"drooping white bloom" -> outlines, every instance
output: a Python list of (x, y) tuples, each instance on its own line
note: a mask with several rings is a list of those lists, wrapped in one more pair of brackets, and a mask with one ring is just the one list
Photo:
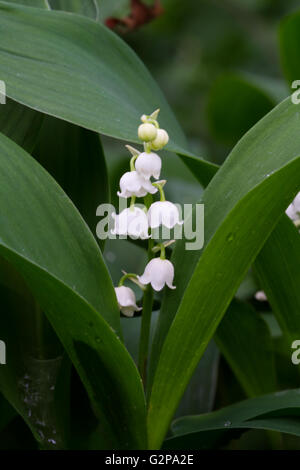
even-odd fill
[(145, 270), (142, 276), (138, 276), (138, 280), (145, 285), (151, 283), (152, 288), (157, 291), (161, 291), (166, 284), (170, 289), (175, 289), (176, 287), (172, 285), (174, 277), (174, 269), (173, 265), (169, 260), (158, 258), (154, 258), (146, 265)]
[(157, 134), (157, 130), (155, 126), (153, 124), (149, 123), (143, 123), (145, 124), (141, 124), (138, 129), (138, 136), (142, 141), (147, 142), (153, 141), (156, 138)]
[(154, 140), (152, 140), (151, 145), (151, 147), (155, 150), (159, 150), (163, 148), (167, 144), (169, 140), (169, 136), (167, 132), (163, 129), (157, 129), (157, 134)]
[(136, 299), (134, 291), (130, 288), (125, 286), (115, 287), (115, 291), (119, 308), (122, 313), (126, 316), (131, 317), (133, 316), (135, 311), (139, 311), (142, 309), (136, 306)]
[(148, 212), (148, 216), (149, 226), (153, 229), (163, 225), (169, 229), (173, 228), (177, 224), (183, 224), (183, 221), (179, 221), (179, 211), (175, 204), (168, 201), (159, 201), (153, 203), (150, 207)]
[(112, 217), (115, 221), (115, 225), (111, 232), (114, 235), (127, 235), (133, 238), (139, 238), (144, 239), (149, 238), (148, 231), (148, 221), (146, 213), (141, 209), (135, 206), (123, 210), (119, 215), (112, 213)]
[(300, 192), (299, 192), (293, 201), (288, 207), (286, 211), (286, 213), (289, 217), (291, 220), (296, 221), (300, 219)]
[(156, 179), (158, 179), (160, 175), (161, 169), (162, 164), (161, 159), (157, 154), (152, 152), (148, 153), (143, 151), (137, 158), (135, 162), (135, 167), (137, 172), (144, 178), (149, 180), (152, 175)]
[(120, 186), (121, 192), (118, 191), (117, 193), (119, 197), (127, 198), (132, 196), (141, 197), (145, 196), (148, 193), (153, 194), (157, 192), (157, 188), (152, 185), (150, 181), (144, 178), (136, 171), (131, 171), (125, 173), (120, 180)]

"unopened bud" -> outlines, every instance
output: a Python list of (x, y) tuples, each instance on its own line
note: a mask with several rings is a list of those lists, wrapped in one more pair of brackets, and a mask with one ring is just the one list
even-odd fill
[(157, 135), (157, 131), (156, 127), (153, 124), (147, 123), (143, 124), (141, 124), (138, 129), (138, 137), (144, 142), (149, 142), (153, 141), (156, 137)]
[(151, 141), (151, 146), (153, 150), (159, 150), (163, 148), (168, 143), (169, 139), (168, 133), (163, 129), (157, 129), (157, 134), (155, 139)]

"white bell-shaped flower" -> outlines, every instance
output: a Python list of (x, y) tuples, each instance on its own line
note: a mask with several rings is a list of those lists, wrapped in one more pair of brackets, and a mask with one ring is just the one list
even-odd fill
[(112, 217), (115, 221), (115, 225), (111, 232), (114, 235), (127, 235), (133, 238), (139, 238), (144, 239), (149, 238), (148, 231), (148, 221), (146, 213), (141, 209), (135, 206), (123, 210), (119, 215), (112, 213)]
[(136, 306), (136, 299), (134, 291), (130, 288), (125, 286), (115, 287), (115, 291), (119, 308), (122, 313), (126, 316), (131, 317), (133, 316), (135, 311), (139, 311), (142, 309)]
[(291, 220), (296, 221), (300, 219), (300, 192), (299, 192), (293, 201), (288, 207), (286, 211), (286, 213)]
[(157, 291), (161, 291), (166, 284), (170, 289), (175, 289), (176, 287), (172, 285), (174, 277), (174, 269), (173, 265), (169, 260), (158, 258), (154, 258), (146, 265), (145, 270), (142, 276), (138, 276), (138, 280), (145, 285), (151, 283), (152, 288)]
[(160, 176), (161, 168), (162, 164), (161, 159), (157, 154), (152, 152), (148, 153), (143, 151), (137, 158), (135, 162), (135, 167), (137, 172), (143, 177), (148, 180), (149, 180), (152, 175), (157, 180)]
[(117, 192), (118, 196), (121, 197), (126, 198), (134, 196), (139, 197), (144, 197), (148, 193), (153, 194), (157, 192), (157, 188), (152, 185), (150, 181), (144, 178), (136, 171), (131, 171), (125, 173), (120, 180), (120, 186), (121, 192)]
[(149, 226), (153, 229), (163, 225), (169, 229), (173, 228), (177, 224), (183, 224), (183, 221), (180, 221), (179, 211), (175, 204), (168, 201), (160, 201), (152, 203), (150, 207), (148, 212), (148, 216)]

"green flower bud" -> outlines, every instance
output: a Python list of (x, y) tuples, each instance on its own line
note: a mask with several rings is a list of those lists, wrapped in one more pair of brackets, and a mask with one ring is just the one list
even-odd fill
[(151, 146), (153, 150), (159, 150), (163, 148), (168, 143), (169, 139), (168, 133), (163, 129), (157, 129), (157, 133), (156, 138), (152, 141), (151, 142)]
[(157, 130), (155, 126), (153, 124), (147, 123), (143, 123), (145, 124), (141, 124), (138, 129), (138, 137), (144, 142), (148, 142), (152, 141), (156, 138), (157, 134)]

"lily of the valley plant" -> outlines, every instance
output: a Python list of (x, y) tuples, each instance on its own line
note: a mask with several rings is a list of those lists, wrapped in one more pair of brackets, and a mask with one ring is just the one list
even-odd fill
[[(0, 448), (140, 450), (175, 449), (264, 448), (300, 448), (300, 287), (300, 11), (292, 11), (288, 1), (277, 0), (274, 10), (270, 1), (189, 2), (166, 0), (160, 18), (152, 14), (159, 1), (87, 0), (0, 0)], [(145, 59), (167, 91), (166, 97), (141, 59)], [(178, 202), (193, 204), (193, 211), (183, 217)], [(125, 37), (124, 18), (131, 22), (130, 36)], [(120, 141), (128, 143), (124, 162)], [(106, 223), (113, 236), (99, 229)], [(117, 200), (121, 209), (111, 211)], [(177, 109), (179, 121), (168, 102)], [(129, 43), (139, 51), (140, 59)], [(290, 13), (281, 20), (283, 11)]]
[[(166, 286), (171, 289), (177, 288), (173, 285), (174, 275), (174, 266), (166, 257), (166, 245), (170, 245), (170, 241), (163, 241), (155, 246), (152, 229), (156, 229), (163, 225), (170, 229), (174, 228), (178, 224), (182, 224), (178, 209), (175, 204), (165, 199), (164, 187), (166, 180), (154, 181), (159, 179), (161, 175), (162, 165), (161, 157), (155, 152), (163, 149), (167, 145), (169, 138), (167, 131), (160, 128), (157, 118), (160, 110), (156, 110), (148, 116), (144, 114), (141, 118), (142, 123), (138, 128), (138, 137), (143, 143), (143, 153), (131, 146), (127, 146), (132, 156), (130, 160), (130, 170), (123, 175), (120, 180), (120, 189), (117, 196), (129, 199), (129, 207), (125, 209), (118, 215), (112, 214), (115, 224), (111, 234), (126, 235), (136, 239), (148, 239), (148, 254), (149, 260), (142, 275), (128, 273), (121, 277), (119, 284), (115, 289), (118, 304), (122, 314), (129, 317), (142, 310), (142, 321), (139, 356), (139, 366), (142, 377), (146, 381), (147, 357), (153, 298), (152, 289), (159, 292)], [(134, 291), (129, 287), (123, 286), (124, 282), (130, 280), (139, 286), (144, 293), (143, 308), (138, 308)], [(137, 198), (144, 198), (144, 208), (142, 209), (136, 206)], [(159, 201), (153, 201), (153, 195), (159, 194)], [(159, 256), (155, 257), (156, 252), (160, 252)]]

